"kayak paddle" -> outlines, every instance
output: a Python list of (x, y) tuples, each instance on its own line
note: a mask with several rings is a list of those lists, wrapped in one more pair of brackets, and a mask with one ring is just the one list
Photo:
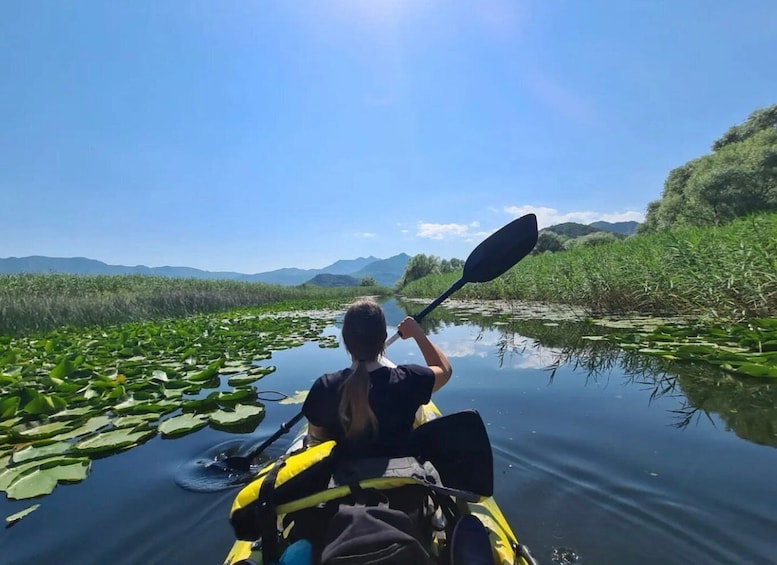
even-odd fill
[[(419, 313), (412, 317), (419, 322), (447, 298), (466, 284), (472, 282), (489, 282), (504, 273), (529, 254), (536, 244), (538, 236), (537, 221), (535, 214), (527, 214), (509, 223), (488, 237), (473, 250), (465, 262), (462, 277)], [(301, 411), (287, 423), (283, 423), (276, 432), (246, 456), (230, 456), (218, 462), (225, 468), (245, 472), (250, 470), (251, 462), (280, 437), (288, 432), (304, 417)], [(385, 342), (387, 348), (401, 336), (397, 333)]]

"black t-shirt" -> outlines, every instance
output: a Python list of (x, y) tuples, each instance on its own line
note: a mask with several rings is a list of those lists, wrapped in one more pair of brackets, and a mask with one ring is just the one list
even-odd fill
[(304, 415), (313, 425), (324, 428), (330, 437), (338, 442), (341, 446), (357, 450), (363, 455), (378, 454), (390, 455), (399, 453), (411, 431), (417, 409), (430, 401), (432, 390), (435, 380), (433, 371), (428, 367), (411, 364), (394, 367), (382, 367), (370, 373), (369, 403), (378, 421), (378, 433), (377, 438), (369, 442), (347, 445), (338, 412), (341, 388), (352, 371), (348, 369), (322, 375), (316, 380), (307, 397), (302, 410)]

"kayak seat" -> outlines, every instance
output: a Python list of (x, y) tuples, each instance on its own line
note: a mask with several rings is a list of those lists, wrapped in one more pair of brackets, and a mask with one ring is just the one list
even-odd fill
[(487, 530), (478, 518), (470, 514), (461, 517), (454, 528), (451, 542), (450, 553), (451, 565), (492, 565), (494, 561), (491, 544)]

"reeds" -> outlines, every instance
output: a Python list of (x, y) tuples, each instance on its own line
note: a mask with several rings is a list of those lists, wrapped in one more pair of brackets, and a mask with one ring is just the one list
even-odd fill
[[(255, 306), (286, 301), (297, 301), (309, 299), (345, 299), (365, 293), (363, 287), (326, 288), (309, 285), (295, 287), (221, 280), (180, 279), (139, 275), (119, 276), (95, 276), (45, 274), (41, 275), (0, 275), (0, 334), (40, 331), (65, 325), (88, 326), (174, 317), (181, 317), (202, 313), (225, 311), (234, 308)], [(370, 289), (370, 292), (390, 292), (386, 289)]]
[[(466, 285), (457, 295), (463, 298), (507, 299), (569, 304), (583, 307), (592, 313), (610, 313), (685, 314), (722, 319), (736, 320), (777, 315), (777, 213), (743, 218), (720, 227), (684, 228), (656, 234), (634, 236), (620, 242), (528, 257), (503, 276), (489, 283)], [(427, 277), (414, 282), (401, 290), (404, 295), (434, 297), (459, 278), (460, 273)]]

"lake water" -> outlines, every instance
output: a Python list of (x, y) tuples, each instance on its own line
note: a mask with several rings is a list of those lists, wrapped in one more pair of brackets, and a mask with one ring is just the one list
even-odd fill
[[(576, 552), (581, 564), (598, 565), (644, 563), (777, 564), (777, 392), (774, 384), (736, 381), (705, 367), (668, 368), (652, 359), (623, 354), (599, 342), (581, 339), (580, 325), (542, 321), (508, 321), (448, 312), (431, 324), (432, 339), (448, 354), (455, 370), (453, 379), (434, 398), (443, 413), (475, 407), (487, 424), (495, 455), (495, 497), (516, 533), (542, 563), (549, 564), (558, 549)], [(30, 515), (0, 534), (0, 564), (220, 564), (234, 541), (227, 517), (236, 490), (207, 493), (190, 492), (176, 485), (176, 476), (216, 446), (237, 439), (257, 445), (297, 412), (301, 406), (267, 403), (267, 417), (253, 434), (234, 435), (207, 429), (176, 440), (154, 439), (129, 451), (93, 462), (91, 473), (81, 484), (60, 486)], [(343, 349), (324, 349), (310, 343), (272, 355), (278, 371), (256, 383), (259, 390), (279, 390), (288, 394), (307, 389), (321, 372), (348, 365)], [(423, 362), (414, 344), (399, 341), (388, 352), (394, 362)], [(5, 516), (29, 506), (31, 502), (1, 500), (0, 511)], [(397, 324), (403, 312), (393, 301), (386, 306), (390, 324)], [(291, 439), (289, 435), (270, 449), (278, 455)]]

